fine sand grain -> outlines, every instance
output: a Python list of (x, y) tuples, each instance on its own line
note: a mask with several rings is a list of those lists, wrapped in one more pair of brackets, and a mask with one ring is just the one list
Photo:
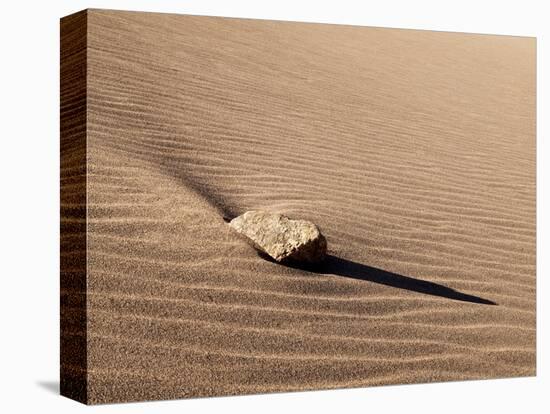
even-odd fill
[[(88, 12), (87, 134), (88, 312), (87, 350), (88, 398), (91, 403), (236, 394), (535, 375), (535, 39), (526, 38), (92, 10)], [(223, 221), (254, 209), (265, 209), (316, 222), (327, 237), (330, 255), (325, 269), (313, 273), (264, 260)]]

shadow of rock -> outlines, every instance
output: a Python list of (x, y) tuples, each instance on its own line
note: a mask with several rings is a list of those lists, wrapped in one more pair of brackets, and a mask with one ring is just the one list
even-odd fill
[[(331, 274), (354, 279), (372, 282), (392, 287), (429, 295), (460, 301), (488, 305), (497, 305), (496, 302), (476, 296), (463, 293), (443, 285), (390, 272), (331, 255), (328, 255), (323, 263), (313, 266), (309, 265), (307, 266), (292, 262), (288, 262), (282, 263), (282, 265), (317, 274)], [(269, 256), (259, 253), (260, 256), (267, 260), (273, 261)]]

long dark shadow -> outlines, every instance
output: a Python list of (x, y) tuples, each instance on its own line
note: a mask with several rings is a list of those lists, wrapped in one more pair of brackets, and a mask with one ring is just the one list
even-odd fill
[(326, 259), (322, 264), (314, 266), (304, 266), (293, 263), (284, 263), (285, 266), (296, 268), (310, 272), (320, 274), (332, 274), (345, 277), (377, 283), (397, 288), (450, 299), (467, 302), (490, 305), (498, 305), (494, 302), (477, 296), (462, 293), (446, 286), (423, 280), (397, 274), (331, 255), (327, 255)]

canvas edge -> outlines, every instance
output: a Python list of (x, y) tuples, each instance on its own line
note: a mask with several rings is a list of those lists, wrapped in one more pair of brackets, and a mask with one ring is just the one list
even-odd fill
[(87, 352), (88, 343), (87, 332), (87, 167), (87, 26), (88, 13), (86, 9), (60, 19), (60, 394), (69, 398), (85, 404), (89, 404), (88, 391)]

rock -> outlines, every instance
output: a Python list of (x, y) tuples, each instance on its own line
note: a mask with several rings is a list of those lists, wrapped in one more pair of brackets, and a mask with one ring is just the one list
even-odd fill
[(277, 262), (292, 261), (312, 264), (321, 262), (326, 257), (327, 244), (326, 240), (314, 223), (304, 220), (293, 220), (283, 215), (264, 211), (249, 211), (233, 219), (229, 224), (234, 230), (248, 238), (255, 248), (271, 257)]

